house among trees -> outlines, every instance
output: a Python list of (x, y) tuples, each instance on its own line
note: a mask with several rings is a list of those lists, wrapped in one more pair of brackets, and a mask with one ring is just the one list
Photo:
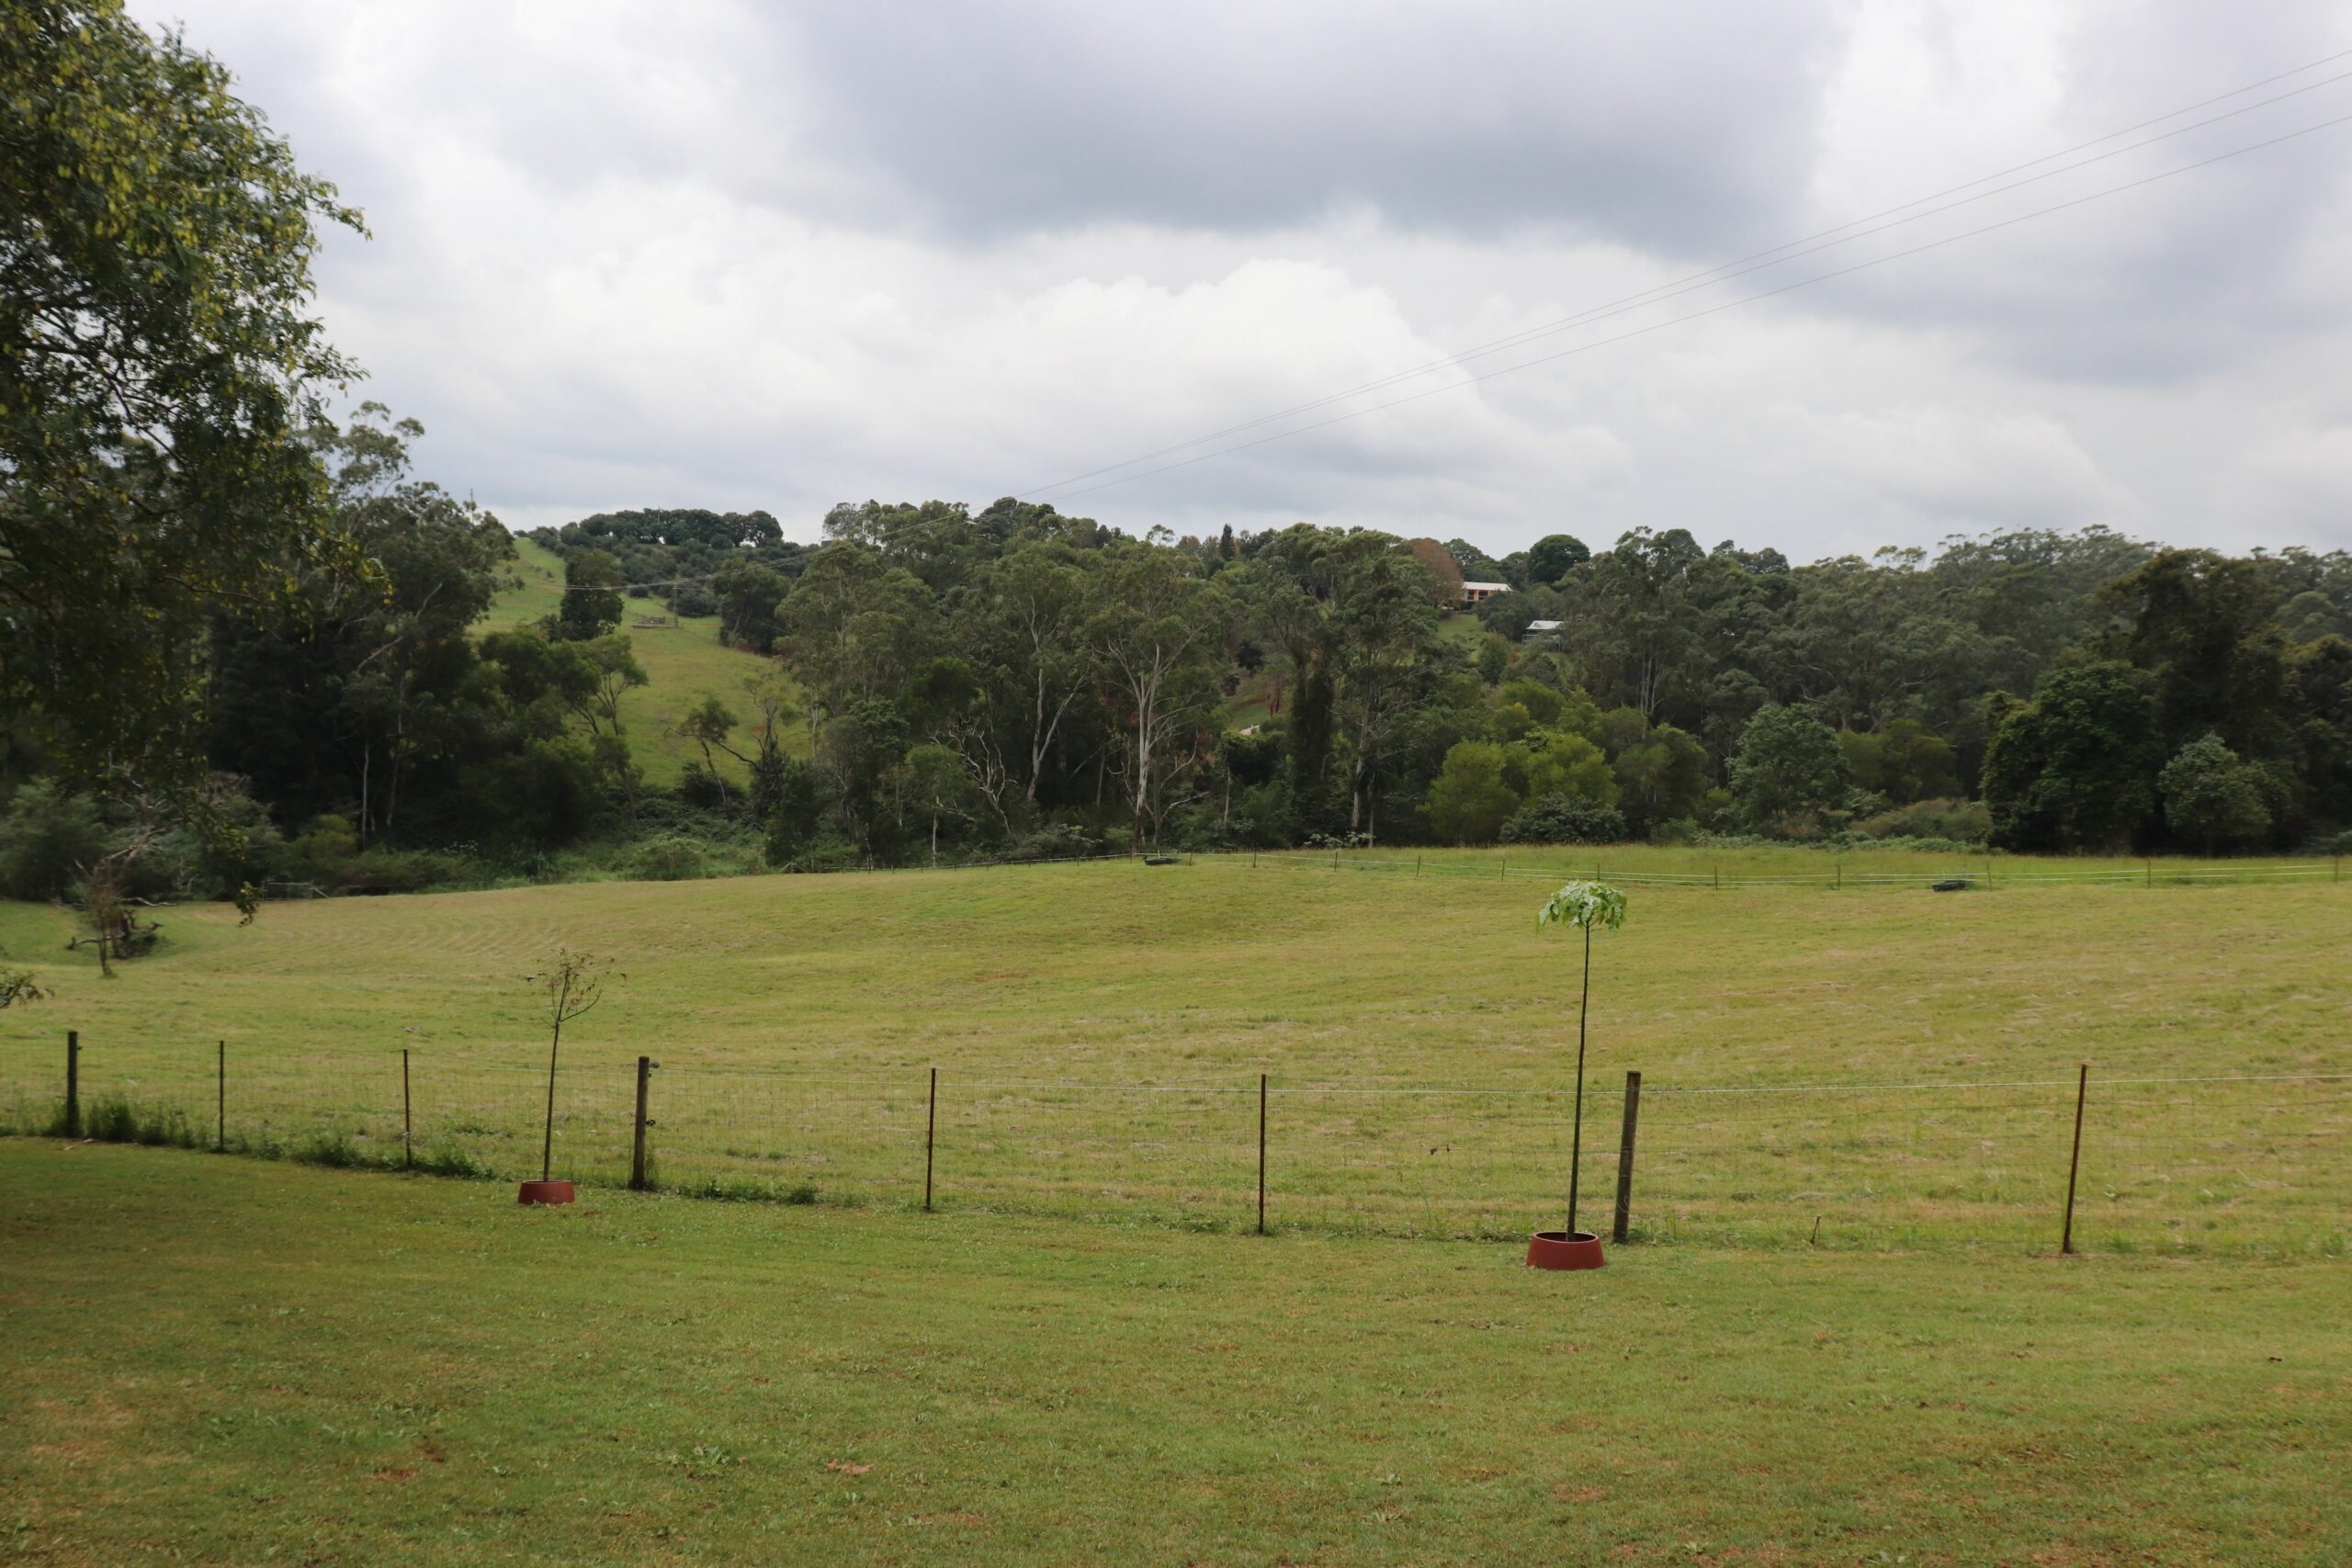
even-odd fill
[(1510, 592), (1510, 586), (1508, 582), (1465, 581), (1461, 584), (1462, 603), (1465, 605), (1474, 605), (1492, 596)]
[(1522, 636), (1522, 641), (1533, 641), (1545, 635), (1559, 631), (1565, 623), (1557, 619), (1536, 619), (1530, 621)]

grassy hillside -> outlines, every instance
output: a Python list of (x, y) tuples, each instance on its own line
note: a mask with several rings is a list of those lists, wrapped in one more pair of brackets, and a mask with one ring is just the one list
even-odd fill
[[(926, 1068), (944, 1069), (948, 1188), (957, 1201), (1239, 1223), (1253, 1174), (1256, 1076), (1274, 1076), (1277, 1217), (1296, 1223), (1473, 1235), (1516, 1225), (1562, 1184), (1577, 978), (1573, 941), (1534, 930), (1535, 880), (1327, 871), (1304, 859), (1150, 868), (1129, 863), (946, 873), (591, 886), (273, 907), (249, 930), (211, 908), (169, 911), (166, 949), (109, 983), (59, 953), (63, 916), (17, 905), (0, 914), (0, 944), (56, 988), (52, 1001), (0, 1015), (0, 1099), (36, 1108), (55, 1095), (57, 1031), (83, 1030), (91, 1093), (125, 1087), (209, 1111), (214, 1041), (228, 1041), (243, 1124), (288, 1132), (328, 1119), (379, 1151), (398, 1136), (397, 1052), (413, 1052), (426, 1138), (457, 1137), (503, 1168), (531, 1154), (543, 1039), (526, 976), (559, 942), (616, 957), (628, 978), (567, 1035), (566, 1156), (582, 1176), (624, 1169), (631, 1060), (660, 1058), (661, 1156), (673, 1178), (765, 1179), (851, 1201), (902, 1201), (920, 1175)], [(2352, 1084), (2300, 1077), (2352, 1071), (2345, 966), (2352, 885), (2204, 887), (2159, 883), (1929, 894), (1919, 887), (1636, 888), (1629, 927), (1598, 940), (1589, 1190), (1607, 1191), (1618, 1084), (1634, 1068), (1649, 1083), (1642, 1195), (1654, 1233), (1788, 1241), (1824, 1215), (1835, 1245), (1929, 1236), (2047, 1240), (2063, 1183), (2075, 1064), (2093, 1062), (2099, 1084), (2085, 1154), (2098, 1236), (2134, 1244), (2341, 1247), (2352, 1225)], [(1788, 1093), (1807, 1085), (1922, 1082), (1988, 1089)], [(2150, 1087), (2139, 1079), (2262, 1079)]]
[(518, 1211), (507, 1189), (17, 1140), (0, 1141), (1, 1477), (10, 1552), (44, 1563), (896, 1562), (1735, 1563), (2341, 1563), (2352, 1551), (2352, 1504), (2340, 1468), (2352, 1441), (2352, 1276), (2340, 1264), (2265, 1265), (1632, 1250), (1598, 1275), (1530, 1274), (1507, 1247), (1202, 1236), (1027, 1221), (749, 1207), (605, 1193), (571, 1211)]
[[(630, 637), (634, 653), (649, 676), (648, 684), (625, 695), (620, 705), (621, 718), (637, 761), (652, 786), (673, 786), (687, 760), (701, 760), (700, 749), (668, 732), (679, 715), (707, 694), (718, 695), (747, 727), (752, 716), (741, 686), (743, 681), (770, 668), (769, 661), (717, 641), (717, 617), (682, 617), (675, 627), (639, 627), (631, 624), (638, 615), (659, 613), (657, 601), (630, 599), (619, 629)], [(519, 587), (500, 596), (482, 623), (492, 628), (532, 623), (554, 613), (560, 604), (563, 566), (557, 557), (531, 540), (517, 539)], [(741, 783), (743, 766), (719, 753), (717, 761), (730, 782)], [(797, 729), (786, 737), (787, 748), (806, 751), (805, 739)], [(745, 732), (740, 730), (735, 740), (740, 750), (751, 750)]]

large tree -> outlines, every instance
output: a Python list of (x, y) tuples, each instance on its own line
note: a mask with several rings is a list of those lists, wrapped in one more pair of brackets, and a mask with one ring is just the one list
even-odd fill
[(202, 774), (203, 638), (215, 616), (272, 611), (297, 594), (300, 574), (335, 549), (324, 475), (303, 438), (322, 388), (347, 380), (353, 368), (325, 344), (313, 314), (311, 269), (322, 225), (361, 226), (327, 183), (305, 175), (258, 112), (237, 98), (228, 72), (173, 34), (151, 35), (111, 0), (13, 0), (0, 10), (0, 705), (32, 712), (62, 764), (82, 776), (192, 791)]
[(2075, 665), (2052, 671), (2039, 684), (2030, 704), (1999, 696), (1984, 761), (1982, 794), (1993, 819), (1995, 840), (2008, 847), (2031, 850), (2109, 850), (2128, 845), (2144, 831), (2154, 805), (2154, 772), (2163, 754), (2144, 676), (2119, 661)]
[(1098, 605), (1085, 629), (1084, 643), (1101, 670), (1125, 736), (1124, 774), (1131, 810), (1131, 840), (1139, 848), (1166, 807), (1188, 735), (1215, 733), (1216, 673), (1225, 663), (1226, 650), (1220, 639), (1226, 610), (1216, 586), (1193, 574), (1179, 554), (1147, 543), (1119, 547), (1108, 552), (1100, 577)]

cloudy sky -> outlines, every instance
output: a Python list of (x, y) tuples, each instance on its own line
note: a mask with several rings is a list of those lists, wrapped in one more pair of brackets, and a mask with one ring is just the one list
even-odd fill
[[(366, 210), (373, 239), (339, 234), (323, 262), (322, 306), (335, 341), (371, 372), (363, 392), (425, 423), (424, 471), (522, 527), (630, 505), (764, 506), (803, 538), (835, 501), (1031, 494), (1135, 532), (1320, 522), (1469, 538), (1498, 554), (1563, 529), (1600, 545), (1641, 524), (1816, 557), (1999, 526), (2102, 525), (2180, 544), (2352, 546), (2352, 122), (2110, 194), (2098, 194), (2351, 114), (2351, 3), (2085, 0), (1720, 0), (1715, 6), (1295, 1), (1148, 6), (1117, 0), (134, 0), (134, 12), (224, 60), (310, 166)], [(1898, 224), (1728, 277), (1709, 270), (2285, 74), (2282, 80), (1928, 203)], [(1741, 305), (1732, 302), (1869, 262), (1863, 269)]]

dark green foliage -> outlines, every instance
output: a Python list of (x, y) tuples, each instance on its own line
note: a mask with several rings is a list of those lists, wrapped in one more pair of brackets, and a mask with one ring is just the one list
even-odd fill
[(1982, 802), (1956, 798), (1921, 799), (1852, 823), (1851, 829), (1856, 835), (1875, 840), (1915, 840), (1981, 846), (1989, 840), (1992, 831), (1992, 815)]
[(257, 111), (237, 99), (225, 68), (100, 0), (14, 0), (0, 16), (0, 711), (28, 721), (66, 773), (191, 795), (202, 785), (202, 639), (214, 616), (265, 617), (288, 598), (294, 573), (343, 558), (327, 525), (324, 476), (301, 438), (319, 389), (345, 380), (352, 368), (324, 344), (310, 310), (317, 225), (360, 225), (326, 183), (305, 175)]
[(1700, 810), (1711, 784), (1711, 769), (1704, 747), (1694, 738), (1672, 725), (1657, 725), (1637, 740), (1615, 751), (1611, 766), (1619, 792), (1619, 802), (1632, 831), (1639, 837), (1664, 822), (1692, 817)]
[(718, 637), (724, 642), (763, 654), (771, 652), (777, 632), (776, 613), (789, 587), (789, 581), (781, 572), (751, 561), (730, 560), (710, 580), (709, 588), (719, 620)]
[(1426, 808), (1430, 830), (1442, 841), (1474, 844), (1493, 843), (1505, 822), (1522, 806), (1522, 798), (1508, 778), (1506, 748), (1497, 742), (1464, 741), (1448, 750), (1442, 767), (1429, 789)]
[(774, 801), (765, 818), (766, 853), (770, 864), (781, 868), (797, 861), (813, 843), (821, 830), (825, 801), (822, 784), (814, 767), (798, 760), (785, 760), (779, 766)]
[(56, 899), (68, 894), (105, 851), (107, 831), (94, 804), (72, 793), (61, 781), (46, 780), (26, 784), (16, 793), (0, 822), (0, 896), (21, 899)]
[(2150, 673), (2160, 741), (2167, 755), (2209, 731), (2246, 755), (2273, 756), (2286, 744), (2287, 713), (2285, 644), (2275, 622), (2276, 598), (2256, 564), (2199, 550), (2167, 550), (2101, 592), (2101, 602), (2123, 625), (2103, 639), (2105, 650)]
[(1897, 805), (1956, 794), (1959, 788), (1951, 745), (1942, 738), (1929, 734), (1918, 720), (1901, 717), (1875, 732), (1846, 731), (1838, 737), (1855, 788), (1881, 795)]
[(1581, 541), (1569, 535), (1558, 534), (1541, 538), (1527, 551), (1527, 576), (1532, 584), (1555, 586), (1575, 569), (1590, 558), (1591, 552)]
[(587, 641), (603, 636), (616, 627), (626, 609), (620, 589), (628, 581), (619, 560), (605, 551), (585, 549), (565, 558), (565, 591), (552, 632), (564, 640)]
[(2272, 813), (2266, 796), (2267, 781), (2260, 769), (2241, 760), (2217, 735), (2209, 734), (2182, 748), (2163, 768), (2158, 783), (2168, 829), (2177, 839), (2209, 852), (2248, 847), (2266, 836), (2272, 824)]
[(2042, 851), (2108, 850), (2129, 846), (2148, 828), (2154, 806), (2154, 773), (2161, 753), (2154, 705), (2142, 676), (2127, 665), (2109, 660), (2059, 669), (2041, 681), (2030, 704), (2000, 698), (1986, 751), (1981, 793), (1992, 818), (1994, 842), (2005, 848)]
[(1627, 837), (1626, 820), (1615, 807), (1566, 793), (1545, 795), (1512, 815), (1504, 824), (1499, 837), (1504, 843), (1555, 844), (1623, 842)]
[(1809, 704), (1767, 706), (1747, 726), (1729, 766), (1732, 790), (1750, 822), (1759, 828), (1816, 824), (1843, 803), (1850, 787), (1849, 767), (1837, 732), (1822, 722)]

